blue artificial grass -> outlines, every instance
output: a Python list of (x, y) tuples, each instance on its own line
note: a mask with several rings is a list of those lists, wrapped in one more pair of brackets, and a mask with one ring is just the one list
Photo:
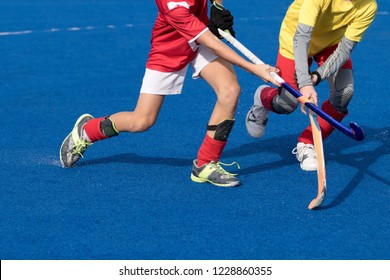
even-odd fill
[[(79, 115), (87, 112), (97, 117), (124, 110), (132, 110), (136, 104), (149, 48), (150, 34), (156, 12), (154, 1), (35, 1), (20, 0), (1, 2), (0, 7), (1, 22), (0, 29), (0, 89), (1, 93), (0, 122), (3, 134), (0, 138), (0, 259), (99, 259), (143, 259), (220, 260), (227, 259), (330, 260), (390, 259), (389, 223), (390, 173), (390, 130), (387, 87), (388, 75), (382, 68), (389, 64), (387, 47), (390, 40), (388, 29), (389, 5), (379, 1), (378, 16), (353, 54), (356, 88), (349, 115), (342, 123), (355, 121), (365, 129), (366, 139), (359, 143), (336, 131), (324, 143), (327, 171), (328, 195), (322, 207), (314, 212), (307, 209), (309, 202), (316, 196), (317, 182), (316, 174), (302, 171), (291, 152), (302, 129), (309, 124), (308, 118), (298, 111), (288, 116), (271, 115), (266, 133), (262, 139), (254, 140), (247, 135), (244, 122), (246, 113), (253, 101), (253, 92), (263, 82), (236, 68), (243, 93), (237, 110), (236, 123), (222, 158), (223, 162), (238, 161), (241, 167), (238, 171), (242, 185), (236, 188), (220, 188), (207, 184), (195, 184), (190, 179), (192, 162), (203, 139), (207, 122), (215, 101), (214, 93), (203, 81), (187, 78), (182, 96), (167, 97), (155, 127), (142, 134), (122, 134), (118, 137), (93, 144), (75, 168), (65, 169), (60, 167), (58, 155), (62, 140), (68, 134)], [(253, 7), (253, 1), (242, 0), (225, 4), (234, 13), (236, 37), (268, 64), (275, 64), (279, 26), (290, 1), (260, 2)], [(324, 100), (328, 94), (325, 86), (321, 91), (320, 100)]]

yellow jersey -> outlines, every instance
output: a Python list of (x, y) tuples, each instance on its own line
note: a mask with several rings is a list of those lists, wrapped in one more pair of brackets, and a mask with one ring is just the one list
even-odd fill
[(287, 58), (294, 59), (293, 50), (293, 40), (298, 23), (301, 23), (313, 27), (313, 31), (308, 52), (309, 57), (319, 53), (329, 47), (339, 43), (344, 36), (350, 40), (360, 42), (365, 32), (374, 19), (377, 9), (377, 4), (375, 0), (295, 0), (289, 7), (283, 20), (280, 31), (279, 40), (280, 53)]

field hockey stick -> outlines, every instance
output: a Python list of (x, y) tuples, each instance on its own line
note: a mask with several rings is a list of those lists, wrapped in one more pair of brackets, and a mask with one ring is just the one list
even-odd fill
[[(346, 135), (353, 139), (360, 141), (364, 139), (365, 135), (363, 130), (357, 123), (351, 122), (350, 124), (350, 128), (346, 127), (323, 111), (323, 110), (318, 107), (289, 84), (282, 79), (278, 74), (274, 72), (270, 72), (270, 75), (289, 92), (295, 97), (303, 104), (334, 127), (342, 132)], [(256, 64), (265, 64), (261, 60), (235, 38), (228, 33), (218, 29), (218, 31), (222, 37), (223, 37), (251, 61)]]
[(311, 210), (318, 208), (323, 202), (325, 198), (327, 189), (326, 182), (326, 176), (325, 161), (321, 131), (315, 114), (311, 111), (309, 111), (309, 115), (312, 131), (317, 162), (317, 170), (318, 186), (318, 190), (317, 197), (311, 201), (308, 207)]

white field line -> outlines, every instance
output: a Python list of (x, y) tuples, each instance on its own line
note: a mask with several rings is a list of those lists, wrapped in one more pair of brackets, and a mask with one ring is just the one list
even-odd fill
[[(84, 27), (72, 27), (60, 29), (58, 28), (52, 28), (41, 31), (26, 30), (22, 31), (8, 31), (0, 32), (0, 36), (8, 36), (25, 35), (33, 33), (46, 32), (51, 32), (68, 31), (72, 31), (91, 30), (99, 28), (97, 27), (91, 26), (88, 26)], [(379, 11), (378, 10), (377, 15), (383, 16), (387, 16), (389, 15), (389, 11)], [(118, 27), (117, 26), (110, 24), (105, 26), (105, 28), (109, 29), (113, 29)], [(129, 23), (124, 25), (124, 27), (129, 28), (135, 27), (134, 26), (134, 24)], [(249, 19), (244, 18), (239, 19), (242, 21), (246, 21)], [(255, 18), (255, 20), (259, 20), (261, 18)]]
[[(70, 27), (61, 29), (59, 28), (52, 28), (44, 30), (39, 31), (35, 30), (13, 31), (8, 31), (0, 32), (0, 36), (10, 36), (25, 35), (33, 33), (45, 32), (49, 32), (55, 33), (53, 32), (67, 31), (71, 31), (76, 32), (74, 31), (91, 30), (97, 29), (101, 27), (97, 27), (93, 26), (80, 27), (74, 26), (76, 27)], [(105, 26), (105, 28), (109, 29), (113, 29), (117, 28), (117, 26), (110, 24)], [(129, 23), (124, 25), (125, 28), (130, 28), (134, 27), (134, 24)]]

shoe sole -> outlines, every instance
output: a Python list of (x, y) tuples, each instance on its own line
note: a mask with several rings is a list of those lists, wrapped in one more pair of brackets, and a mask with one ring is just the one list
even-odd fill
[(313, 171), (317, 171), (317, 167), (313, 168), (305, 168), (301, 165), (303, 164), (300, 164), (300, 168), (305, 171), (312, 172)]
[(191, 179), (193, 182), (200, 183), (208, 183), (221, 187), (235, 187), (239, 185), (240, 183), (239, 181), (230, 183), (228, 184), (219, 184), (206, 179), (202, 179), (198, 177), (194, 176), (196, 175), (191, 174)]
[(71, 165), (67, 165), (63, 160), (63, 158), (61, 152), (64, 145), (68, 140), (69, 142), (69, 138), (72, 137), (72, 134), (74, 130), (85, 117), (88, 117), (93, 118), (93, 116), (89, 114), (84, 114), (80, 116), (75, 123), (73, 128), (71, 132), (68, 135), (63, 141), (60, 148), (60, 154), (59, 152), (60, 157), (60, 161), (62, 166), (65, 168), (71, 167), (74, 166), (77, 161), (75, 162)]

